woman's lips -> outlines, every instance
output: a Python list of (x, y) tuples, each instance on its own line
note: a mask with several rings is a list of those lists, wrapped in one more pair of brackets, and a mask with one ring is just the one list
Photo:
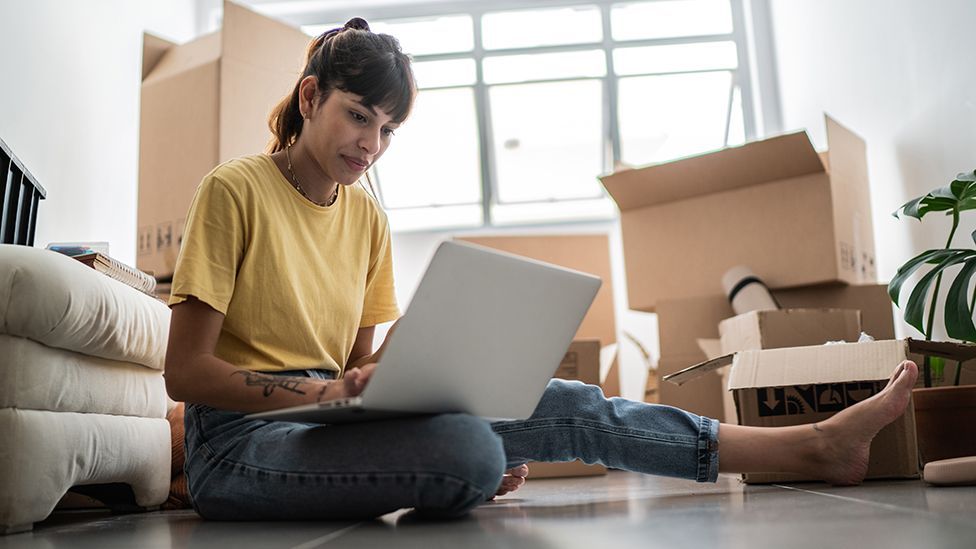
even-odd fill
[(360, 171), (364, 171), (369, 164), (352, 158), (347, 156), (343, 156), (343, 160), (344, 160), (351, 170), (359, 172)]

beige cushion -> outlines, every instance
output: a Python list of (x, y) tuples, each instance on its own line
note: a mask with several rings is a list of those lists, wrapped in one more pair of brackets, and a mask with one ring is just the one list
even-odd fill
[(125, 483), (131, 486), (138, 505), (148, 507), (159, 505), (167, 499), (170, 482), (170, 444), (169, 425), (166, 419), (2, 408), (0, 412), (0, 432), (5, 434), (0, 449), (0, 531), (11, 532), (29, 529), (32, 523), (44, 519), (71, 486), (101, 483)]
[(56, 252), (23, 246), (0, 245), (0, 333), (32, 339), (45, 345), (118, 361), (131, 362), (162, 371), (168, 334), (169, 310), (164, 303), (112, 279), (77, 261)]
[(83, 355), (75, 352), (49, 347), (24, 338), (5, 335), (0, 336), (0, 408), (10, 408), (123, 415), (158, 418), (165, 418), (167, 410), (165, 383), (161, 372), (136, 364)]

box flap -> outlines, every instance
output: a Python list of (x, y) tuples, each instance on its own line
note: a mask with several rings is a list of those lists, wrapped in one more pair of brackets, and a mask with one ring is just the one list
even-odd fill
[(175, 47), (171, 47), (160, 54), (159, 59), (147, 74), (144, 66), (143, 84), (147, 85), (165, 78), (185, 72), (193, 68), (218, 61), (221, 53), (220, 32), (215, 32), (198, 38), (190, 42)]
[(223, 1), (222, 46), (223, 56), (268, 69), (289, 71), (294, 73), (293, 86), (304, 66), (306, 50), (312, 38), (297, 28), (253, 11), (233, 2)]
[(679, 385), (697, 378), (707, 373), (729, 365), (733, 364), (735, 355), (730, 354), (694, 365), (669, 375), (663, 377), (664, 380)]
[(697, 156), (637, 169), (627, 170), (601, 177), (601, 181), (622, 211), (640, 208), (738, 188), (823, 172), (824, 167), (805, 132), (797, 132)]
[(156, 66), (167, 50), (174, 46), (175, 44), (155, 35), (148, 33), (144, 33), (143, 53), (142, 64), (142, 80), (145, 80), (147, 76)]
[[(222, 35), (222, 57), (220, 67), (220, 140), (218, 157), (221, 161), (258, 151), (265, 147), (271, 136), (267, 124), (267, 116), (278, 102), (292, 91), (304, 67), (305, 53), (311, 38), (298, 29), (256, 13), (232, 2), (225, 2)], [(241, 113), (260, 113), (260, 116), (241, 116)]]
[(896, 367), (906, 358), (907, 346), (904, 340), (886, 340), (870, 342), (834, 344), (828, 345), (745, 351), (736, 354), (729, 380), (729, 389), (738, 389), (787, 386), (857, 381), (871, 381), (888, 379)]
[(813, 308), (790, 308), (774, 310), (753, 311), (723, 320), (719, 325), (723, 354), (731, 353), (739, 351), (821, 345), (829, 341), (842, 341), (853, 342), (857, 341), (861, 330), (861, 312), (854, 309)]
[(919, 340), (908, 338), (907, 341), (909, 350), (914, 353), (944, 358), (956, 361), (967, 361), (976, 357), (976, 345), (963, 343), (959, 343), (944, 341), (935, 341)]

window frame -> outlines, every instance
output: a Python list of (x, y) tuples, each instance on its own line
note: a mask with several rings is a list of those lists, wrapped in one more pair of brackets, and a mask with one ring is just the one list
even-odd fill
[[(299, 25), (317, 25), (329, 21), (343, 20), (353, 15), (384, 21), (436, 16), (467, 15), (472, 18), (474, 44), (471, 51), (413, 56), (416, 62), (458, 59), (474, 59), (476, 82), (472, 85), (442, 86), (422, 89), (473, 88), (474, 94), (480, 158), (482, 228), (519, 226), (509, 222), (497, 225), (491, 211), (497, 206), (498, 184), (491, 123), (490, 87), (509, 84), (487, 84), (484, 79), (483, 62), (486, 58), (501, 56), (580, 51), (602, 49), (605, 57), (606, 74), (602, 77), (580, 77), (571, 79), (602, 80), (602, 163), (603, 173), (610, 173), (621, 161), (621, 139), (618, 121), (618, 86), (620, 79), (639, 75), (617, 75), (612, 52), (621, 47), (675, 45), (722, 41), (731, 41), (736, 45), (737, 67), (729, 70), (732, 74), (730, 99), (738, 86), (740, 94), (745, 141), (755, 140), (759, 135), (760, 115), (753, 80), (752, 41), (746, 20), (753, 21), (763, 8), (748, 0), (730, 0), (732, 32), (721, 34), (628, 40), (613, 39), (611, 24), (611, 10), (614, 5), (653, 0), (497, 0), (487, 3), (470, 0), (428, 1), (405, 4), (391, 4), (335, 9), (326, 8), (286, 14), (289, 22)], [(596, 6), (600, 11), (603, 35), (602, 41), (574, 44), (485, 50), (482, 37), (482, 18), (486, 13), (525, 10), (532, 11), (572, 6)], [(274, 15), (275, 0), (250, 0), (256, 9)], [(557, 223), (592, 223), (592, 218), (562, 220)], [(728, 145), (730, 110), (726, 114), (725, 144)], [(527, 82), (555, 82), (570, 79), (533, 79)], [(647, 73), (659, 75), (678, 74), (686, 71)], [(382, 202), (382, 183), (378, 182), (379, 196)]]

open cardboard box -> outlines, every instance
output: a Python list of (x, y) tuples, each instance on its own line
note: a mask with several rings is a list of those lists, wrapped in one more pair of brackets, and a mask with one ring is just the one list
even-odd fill
[(748, 265), (772, 288), (786, 288), (839, 281), (854, 284), (875, 282), (876, 277), (874, 245), (864, 141), (829, 117), (825, 118), (829, 149), (822, 160), (804, 132), (787, 134), (702, 155), (603, 176), (601, 181), (620, 209), (627, 280), (629, 307), (640, 311), (654, 311), (661, 299), (721, 294), (722, 274), (735, 265)]
[(196, 189), (204, 176), (220, 163), (238, 156), (263, 152), (270, 138), (267, 120), (271, 110), (294, 86), (303, 67), (304, 55), (310, 38), (298, 29), (260, 15), (231, 2), (224, 2), (222, 30), (179, 45), (149, 34), (144, 35), (141, 102), (137, 258), (137, 267), (161, 277), (172, 276), (179, 250), (187, 211)]
[[(720, 340), (719, 324), (734, 315), (726, 297), (719, 295), (701, 297), (661, 300), (657, 310), (661, 359), (657, 367), (661, 376), (672, 374), (690, 366), (715, 357), (704, 353), (700, 347), (699, 340)], [(780, 304), (788, 308), (849, 309), (860, 311), (861, 329), (878, 339), (895, 339), (892, 304), (885, 285), (844, 285), (836, 284), (772, 291)], [(680, 386), (663, 382), (659, 389), (660, 403), (678, 407), (703, 415), (730, 422), (735, 422), (735, 416), (726, 414), (724, 383), (721, 378), (721, 370), (705, 374), (691, 383)], [(821, 343), (829, 339), (856, 341), (859, 333), (843, 326), (832, 328), (834, 335), (844, 334), (844, 337), (832, 337), (820, 341), (775, 338), (775, 345), (768, 335), (765, 348)]]
[[(913, 352), (955, 358), (961, 353), (971, 353), (971, 347), (947, 342), (930, 342), (907, 339), (773, 349), (741, 351), (701, 363), (665, 377), (666, 381), (680, 385), (705, 373), (730, 365), (728, 391), (732, 391), (739, 423), (743, 425), (771, 427), (813, 423), (824, 419), (875, 394), (883, 388), (895, 368)], [(872, 443), (867, 478), (917, 478), (919, 471), (913, 402), (910, 402), (906, 413), (880, 431)], [(784, 473), (750, 473), (742, 475), (746, 483), (787, 482), (813, 480), (800, 475)]]
[[(845, 309), (782, 309), (778, 310), (752, 311), (726, 319), (719, 323), (720, 340), (699, 339), (698, 343), (708, 360), (740, 351), (808, 346), (840, 341), (857, 342), (861, 332), (861, 315), (859, 310)], [(726, 423), (738, 423), (734, 400), (731, 392), (722, 390), (722, 406)], [(723, 388), (728, 386), (729, 366), (716, 369)]]

